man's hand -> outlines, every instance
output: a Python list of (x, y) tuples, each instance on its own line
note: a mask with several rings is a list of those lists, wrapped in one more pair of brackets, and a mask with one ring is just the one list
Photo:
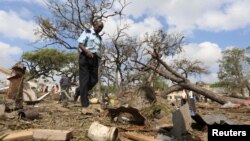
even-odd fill
[(94, 54), (92, 53), (84, 47), (82, 43), (80, 43), (79, 46), (82, 50), (83, 51), (84, 51), (87, 56), (87, 57), (92, 58), (94, 57)]
[(89, 51), (84, 52), (86, 53), (86, 54), (89, 58), (93, 58), (94, 56), (94, 54)]

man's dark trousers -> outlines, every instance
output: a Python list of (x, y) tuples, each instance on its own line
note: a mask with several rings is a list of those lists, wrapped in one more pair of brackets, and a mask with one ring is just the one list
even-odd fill
[(95, 57), (91, 58), (87, 57), (85, 54), (81, 53), (79, 59), (79, 77), (80, 89), (81, 103), (82, 107), (87, 107), (89, 106), (89, 102), (88, 95), (89, 97), (88, 91), (92, 89), (96, 84), (98, 81), (98, 57), (95, 53), (94, 56)]

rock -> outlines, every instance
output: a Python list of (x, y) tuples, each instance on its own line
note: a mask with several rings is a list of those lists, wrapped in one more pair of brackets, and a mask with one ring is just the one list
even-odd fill
[(182, 136), (182, 134), (184, 134), (188, 132), (191, 128), (192, 120), (190, 112), (188, 103), (187, 103), (181, 107), (179, 108), (181, 109), (176, 110), (173, 114), (172, 121), (173, 119), (173, 128), (172, 132), (175, 138), (178, 138)]

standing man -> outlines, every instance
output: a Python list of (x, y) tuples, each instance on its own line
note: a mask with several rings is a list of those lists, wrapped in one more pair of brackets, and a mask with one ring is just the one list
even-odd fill
[(98, 66), (98, 61), (100, 57), (101, 40), (102, 40), (99, 34), (102, 30), (103, 28), (103, 24), (101, 21), (97, 21), (93, 23), (93, 28), (89, 30), (85, 30), (78, 39), (80, 51), (81, 51), (79, 59), (79, 82), (80, 84), (79, 89), (79, 93), (74, 97), (76, 101), (79, 95), (81, 96), (81, 103), (82, 107), (87, 108), (89, 105), (88, 92), (95, 86), (98, 81), (98, 70), (99, 64)]
[(70, 84), (71, 84), (70, 81), (69, 76), (68, 78), (67, 74), (63, 74), (61, 78), (59, 84), (60, 82), (61, 92), (60, 99), (59, 100), (60, 102), (65, 101), (67, 100), (67, 96), (65, 96), (69, 94)]

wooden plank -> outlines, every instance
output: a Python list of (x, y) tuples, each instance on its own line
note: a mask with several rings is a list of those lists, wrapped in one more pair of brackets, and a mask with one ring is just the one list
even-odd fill
[(32, 141), (33, 139), (33, 134), (32, 130), (24, 130), (22, 131), (14, 132), (7, 135), (3, 140), (4, 141)]
[(136, 133), (130, 132), (125, 132), (124, 135), (126, 138), (131, 139), (137, 141), (157, 141), (154, 137), (150, 136), (148, 136)]
[(60, 141), (64, 141), (69, 140), (72, 136), (72, 131), (64, 130), (58, 130), (42, 129), (35, 129), (33, 132), (33, 138), (39, 140), (47, 140)]

